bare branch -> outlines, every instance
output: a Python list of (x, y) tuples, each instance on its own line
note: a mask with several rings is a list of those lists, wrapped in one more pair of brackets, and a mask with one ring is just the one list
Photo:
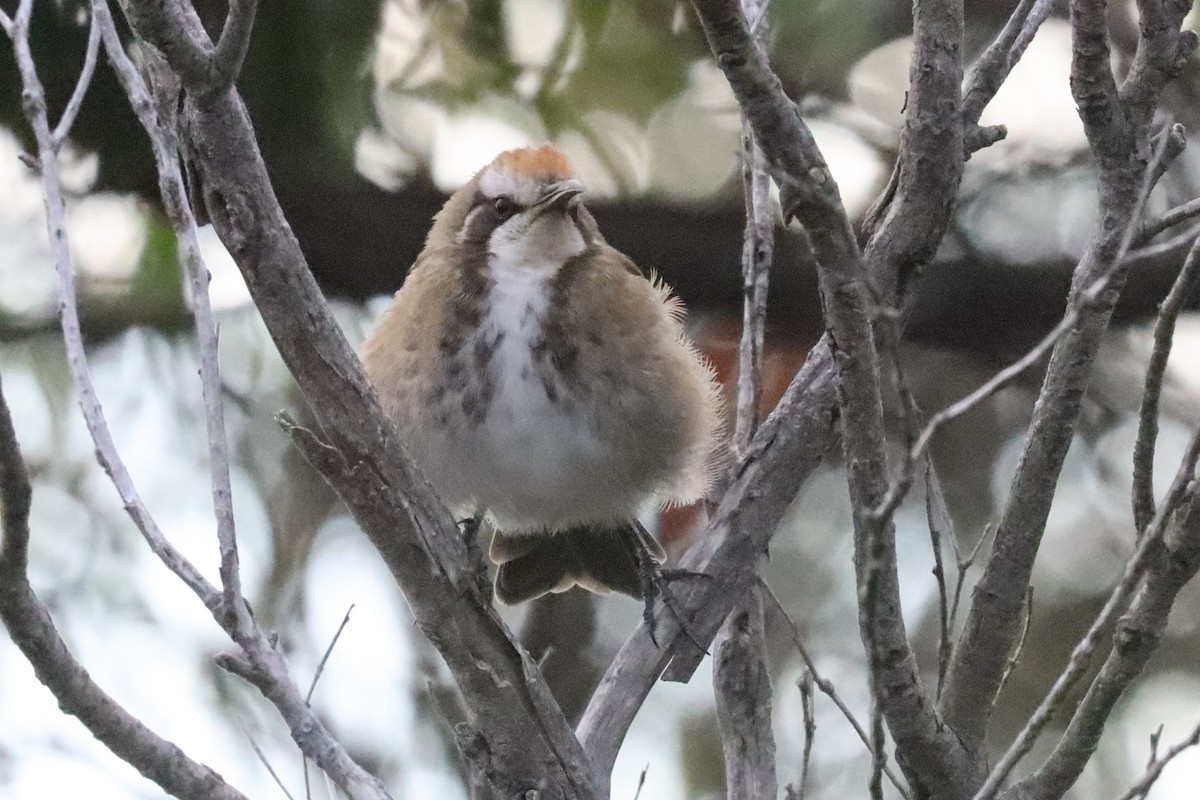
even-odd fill
[(249, 731), (243, 725), (243, 734), (256, 756), (266, 769), (278, 787), (283, 793), (287, 800), (295, 800), (292, 796), (270, 762)]
[(61, 118), (52, 135), (52, 140), (56, 148), (60, 147), (70, 132), (91, 82), (97, 58), (100, 41), (100, 32), (93, 17), (89, 22), (89, 33), (86, 47), (84, 63), (75, 87)]
[[(1099, 173), (1100, 211), (1097, 233), (1074, 272), (1068, 307), (1079, 318), (1055, 345), (1022, 455), (996, 533), (995, 548), (979, 585), (952, 662), (940, 708), (953, 729), (970, 748), (981, 750), (1000, 677), (1019, 631), (1023, 600), (1062, 464), (1069, 447), (1094, 359), (1127, 273), (1122, 261), (1134, 234), (1153, 172), (1148, 170), (1150, 108), (1122, 103), (1110, 69), (1105, 0), (1073, 0), (1072, 90)], [(1163, 137), (1160, 153), (1165, 152), (1170, 136)], [(1177, 26), (1172, 36), (1183, 42)]]
[(1024, 648), (1029, 631), (1033, 613), (1033, 587), (1031, 586), (1027, 589), (1022, 626), (1019, 637), (1012, 653), (1006, 662), (997, 691), (997, 701), (1012, 674), (1019, 663), (1021, 654)]
[(1057, 0), (1021, 0), (999, 33), (975, 64), (967, 81), (963, 96), (963, 119), (967, 134), (966, 152), (973, 152), (991, 144), (1000, 138), (995, 130), (976, 127), (983, 113), (1023, 54), (1043, 22), (1047, 19)]
[(1154, 515), (1153, 466), (1158, 430), (1159, 403), (1168, 360), (1171, 351), (1176, 323), (1186, 300), (1200, 278), (1200, 238), (1188, 254), (1180, 272), (1160, 307), (1153, 334), (1153, 347), (1147, 368), (1137, 436), (1133, 456), (1133, 507), (1136, 528), (1140, 535), (1146, 528)]
[(771, 685), (765, 650), (763, 602), (760, 592), (752, 590), (744, 595), (740, 604), (734, 609), (714, 644), (713, 681), (717, 715), (724, 754), (727, 797), (749, 800), (775, 800), (778, 792), (775, 765), (775, 747), (771, 719)]
[[(817, 688), (831, 700), (850, 724), (868, 750), (873, 750), (870, 737), (849, 708), (837, 693), (832, 682), (824, 678), (817, 672), (815, 664), (804, 643), (798, 627), (770, 586), (760, 579), (758, 584), (787, 624), (793, 641), (801, 657), (808, 675)], [(887, 765), (883, 762), (882, 771), (905, 800), (910, 800), (911, 794)]]
[(212, 56), (212, 68), (218, 88), (228, 88), (233, 86), (240, 72), (246, 54), (248, 50), (256, 12), (257, 0), (231, 0), (223, 29)]
[[(1188, 487), (1194, 477), (1200, 454), (1200, 430), (1198, 430), (1181, 464), (1169, 494), (1143, 536), (1135, 553), (1127, 564), (1121, 579), (1086, 633), (1073, 650), (1067, 665), (1025, 726), (975, 795), (973, 800), (989, 800), (994, 797), (1015, 765), (1026, 755), (1076, 682), (1085, 672), (1102, 636), (1133, 593), (1153, 559), (1158, 558), (1168, 524), (1185, 499)], [(1077, 719), (1087, 705), (1085, 700), (1075, 714)], [(1047, 764), (1054, 763), (1062, 742)], [(1062, 740), (1067, 742), (1071, 735), (1069, 730)]]
[(816, 732), (816, 725), (814, 703), (814, 681), (813, 674), (806, 666), (798, 686), (800, 692), (803, 718), (804, 740), (801, 763), (801, 771), (798, 785), (788, 785), (786, 792), (786, 800), (805, 800), (808, 787), (811, 762), (811, 754)]
[(330, 656), (338, 641), (349, 621), (351, 613), (355, 607), (353, 602), (349, 607), (340, 624), (323, 654), (318, 664), (307, 692), (305, 696), (305, 702), (310, 703), (318, 682), (322, 674)]
[(157, 557), (196, 594), (214, 614), (220, 606), (220, 595), (189, 561), (171, 545), (148, 511), (118, 453), (90, 376), (80, 328), (74, 279), (74, 269), (71, 261), (56, 153), (46, 114), (44, 94), (28, 47), (27, 28), (19, 11), (15, 26), (14, 46), (24, 85), (25, 111), (33, 127), (38, 144), (38, 161), (46, 196), (47, 224), (52, 254), (59, 287), (60, 314), (68, 367), (89, 432), (96, 446), (97, 458), (112, 480), (128, 513)]
[(937, 697), (941, 695), (952, 649), (950, 612), (942, 549), (943, 529), (948, 533), (957, 554), (957, 541), (946, 505), (940, 482), (931, 460), (927, 458), (925, 472), (925, 502), (927, 526), (929, 530), (934, 563), (933, 572), (938, 589), (939, 611), (939, 631)]
[(201, 256), (196, 223), (179, 166), (179, 146), (173, 128), (160, 123), (156, 109), (170, 103), (157, 103), (123, 49), (105, 0), (92, 0), (93, 27), (102, 33), (107, 54), (152, 146), (163, 205), (174, 232), (181, 271), (190, 288), (195, 329), (200, 356), (200, 377), (205, 414), (213, 500), (220, 554), (220, 576), (223, 589), (224, 613), (235, 617), (231, 624), (244, 631), (252, 627), (241, 592), (227, 447), (218, 359), (218, 331), (212, 315), (208, 289), (210, 276)]
[(755, 142), (747, 120), (743, 120), (743, 185), (745, 197), (746, 219), (742, 265), (744, 298), (742, 331), (739, 348), (736, 410), (734, 436), (735, 453), (744, 453), (758, 425), (762, 385), (762, 366), (768, 290), (774, 243), (774, 223), (770, 195), (770, 178), (761, 167), (762, 153)]
[[(187, 757), (177, 746), (163, 739), (130, 714), (95, 684), (59, 635), (45, 606), (37, 599), (26, 576), (31, 488), (5, 398), (0, 390), (0, 508), (3, 512), (0, 548), (0, 616), (12, 639), (33, 667), (37, 678), (52, 692), (63, 711), (77, 718), (102, 744), (168, 793), (182, 799), (247, 800), (240, 792), (226, 784), (216, 771)], [(25, 33), (17, 26), (18, 38)]]
[(1200, 744), (1200, 723), (1198, 723), (1186, 738), (1171, 747), (1160, 757), (1153, 755), (1144, 775), (1125, 793), (1117, 800), (1139, 800), (1146, 796), (1165, 768), (1173, 759), (1186, 750)]
[(1200, 215), (1200, 198), (1196, 198), (1171, 209), (1155, 219), (1145, 222), (1136, 240), (1140, 243), (1145, 243), (1167, 229)]
[(994, 534), (994, 526), (989, 524), (985, 528), (969, 554), (963, 557), (958, 548), (957, 542), (955, 542), (956, 567), (957, 575), (955, 588), (951, 605), (949, 627), (953, 629), (959, 608), (962, 590), (965, 582), (967, 571), (973, 566), (984, 546)]
[[(1169, 615), (1179, 591), (1200, 570), (1200, 493), (1193, 485), (1189, 490), (1190, 498), (1181, 500), (1173, 521), (1163, 537), (1147, 535), (1142, 543), (1156, 540), (1139, 588), (1127, 612), (1118, 620), (1108, 657), (1077, 708), (1065, 732), (1045, 764), (1033, 774), (1017, 783), (1002, 795), (1003, 800), (1047, 800), (1061, 796), (1075, 781), (1094, 753), (1108, 718), (1123, 693), (1143, 669), (1160, 642)], [(1194, 456), (1200, 437), (1198, 430), (1188, 459), (1195, 470)], [(1172, 505), (1169, 497), (1162, 510)], [(1157, 516), (1151, 530), (1160, 522)]]

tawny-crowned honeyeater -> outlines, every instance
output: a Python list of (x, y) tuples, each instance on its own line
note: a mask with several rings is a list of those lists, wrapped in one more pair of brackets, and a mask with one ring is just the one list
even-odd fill
[(584, 190), (561, 152), (549, 145), (504, 152), (452, 195), (435, 218), (425, 246), (363, 352), (367, 374), (412, 457), (442, 499), (460, 516), (486, 510), (496, 530), (489, 554), (497, 565), (496, 596), (509, 604), (579, 584), (594, 591), (617, 590), (637, 597), (642, 593), (632, 520), (646, 501), (686, 503), (700, 498), (708, 488), (720, 422), (718, 392), (712, 370), (683, 335), (680, 306), (661, 283), (645, 278), (628, 258), (607, 244), (580, 198)]

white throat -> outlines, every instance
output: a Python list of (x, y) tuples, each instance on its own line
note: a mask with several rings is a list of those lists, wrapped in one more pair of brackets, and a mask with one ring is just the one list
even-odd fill
[(573, 219), (551, 210), (529, 221), (525, 214), (517, 215), (500, 226), (493, 232), (488, 245), (488, 261), (493, 282), (497, 284), (516, 275), (531, 272), (550, 277), (568, 260), (583, 253), (587, 244)]

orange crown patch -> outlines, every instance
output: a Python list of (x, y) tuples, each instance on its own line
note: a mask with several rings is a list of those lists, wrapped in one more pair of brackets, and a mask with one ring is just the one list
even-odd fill
[(547, 144), (539, 147), (527, 147), (510, 150), (500, 154), (492, 163), (493, 168), (515, 175), (528, 176), (540, 181), (556, 181), (570, 178), (573, 174), (569, 163), (564, 154), (552, 145)]

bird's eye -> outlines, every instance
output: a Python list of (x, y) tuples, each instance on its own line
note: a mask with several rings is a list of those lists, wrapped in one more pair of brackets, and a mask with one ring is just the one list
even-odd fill
[(493, 208), (497, 215), (506, 219), (515, 214), (518, 210), (518, 206), (513, 199), (502, 194), (493, 200)]

